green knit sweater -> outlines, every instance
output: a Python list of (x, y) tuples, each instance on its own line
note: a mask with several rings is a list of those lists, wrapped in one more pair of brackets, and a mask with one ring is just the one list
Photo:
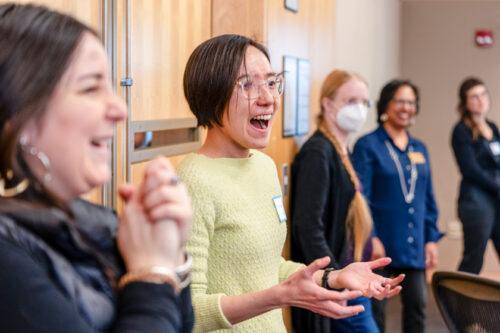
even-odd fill
[(187, 248), (193, 259), (192, 284), (192, 293), (195, 316), (195, 332), (204, 332), (231, 328), (236, 332), (286, 332), (283, 321), (281, 310), (274, 310), (232, 326), (221, 311), (220, 302), (221, 295), (237, 295), (269, 288), (285, 279), (303, 265), (284, 260), (281, 256), (282, 249), (286, 236), (286, 223), (281, 223), (272, 198), (282, 195), (274, 162), (266, 155), (258, 151), (252, 151), (249, 158), (209, 158), (200, 154), (190, 154), (182, 161), (178, 171), (192, 198), (194, 213), (193, 229)]

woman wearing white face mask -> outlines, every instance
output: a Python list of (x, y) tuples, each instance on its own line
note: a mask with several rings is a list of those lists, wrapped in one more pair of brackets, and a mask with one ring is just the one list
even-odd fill
[[(339, 269), (355, 261), (369, 260), (371, 253), (370, 238), (372, 222), (368, 208), (360, 191), (359, 180), (351, 164), (347, 150), (347, 139), (350, 133), (360, 130), (364, 123), (368, 112), (368, 90), (366, 82), (359, 75), (343, 70), (335, 70), (328, 75), (323, 84), (320, 97), (321, 113), (318, 120), (318, 129), (304, 145), (295, 158), (292, 168), (292, 196), (291, 200), (292, 222), (292, 256), (295, 261), (309, 263), (318, 257), (328, 256), (332, 259), (329, 265), (329, 269)], [(378, 332), (371, 310), (370, 302), (367, 298), (362, 297), (348, 302), (349, 305), (362, 304), (366, 311), (356, 316), (339, 320), (332, 320), (298, 308), (293, 308), (293, 325), (296, 332)]]

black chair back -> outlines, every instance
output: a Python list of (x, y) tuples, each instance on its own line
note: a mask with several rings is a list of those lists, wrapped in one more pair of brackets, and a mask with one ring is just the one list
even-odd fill
[(472, 274), (460, 272), (449, 272), (439, 271), (434, 273), (432, 280), (432, 287), (434, 296), (439, 309), (449, 330), (454, 333), (473, 333), (500, 332), (500, 281), (488, 279)]

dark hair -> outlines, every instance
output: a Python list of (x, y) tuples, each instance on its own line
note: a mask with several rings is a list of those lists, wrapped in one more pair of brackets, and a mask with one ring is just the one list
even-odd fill
[(479, 130), (476, 123), (472, 119), (471, 115), (467, 107), (467, 95), (468, 91), (475, 87), (480, 85), (485, 86), (484, 82), (480, 79), (476, 77), (468, 77), (464, 79), (460, 85), (458, 93), (459, 101), (457, 106), (457, 110), (460, 114), (460, 118), (465, 124), (467, 126), (472, 129), (472, 134), (474, 141), (479, 135)]
[(409, 80), (395, 79), (388, 82), (382, 89), (380, 93), (379, 99), (377, 103), (377, 120), (379, 124), (382, 124), (381, 116), (387, 111), (388, 105), (394, 97), (398, 89), (403, 86), (407, 86), (411, 88), (415, 94), (416, 100), (416, 111), (418, 114), (420, 107), (420, 102), (419, 91), (416, 85), (415, 85)]
[[(32, 183), (38, 183), (24, 160), (19, 142), (21, 133), (29, 120), (39, 119), (44, 115), (48, 103), (56, 87), (68, 66), (84, 32), (98, 36), (91, 28), (71, 17), (51, 10), (43, 6), (23, 5), (9, 3), (0, 5), (0, 163), (0, 177), (6, 182), (4, 187), (9, 187), (18, 183), (22, 180), (27, 179)], [(29, 196), (36, 195), (40, 201), (50, 204), (58, 203), (56, 198), (42, 190), (43, 186), (31, 186), (22, 194)]]
[(249, 38), (243, 36), (232, 34), (227, 34), (211, 38), (198, 46), (191, 55), (187, 63), (183, 79), (184, 93), (189, 105), (190, 109), (197, 119), (198, 125), (209, 128), (215, 125), (222, 126), (222, 119), (224, 111), (231, 97), (238, 75), (241, 64), (244, 63), (246, 50), (249, 46), (253, 46), (262, 52), (269, 61), (269, 56), (266, 48), (261, 44)]
[(467, 107), (466, 109), (467, 103), (467, 94), (469, 90), (477, 86), (481, 85), (485, 86), (484, 82), (480, 79), (476, 77), (466, 77), (468, 78), (464, 79), (460, 85), (458, 93), (459, 101), (459, 105), (458, 103), (457, 109), (461, 116), (463, 118), (468, 112)]

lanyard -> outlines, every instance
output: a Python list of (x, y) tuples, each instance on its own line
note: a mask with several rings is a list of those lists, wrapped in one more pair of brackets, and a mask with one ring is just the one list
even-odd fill
[[(418, 177), (418, 171), (416, 166), (414, 162), (410, 159), (411, 170), (410, 175), (410, 188), (407, 187), (402, 165), (399, 159), (398, 155), (392, 146), (389, 141), (385, 140), (385, 144), (394, 163), (398, 172), (400, 184), (401, 189), (406, 203), (411, 203), (414, 198), (416, 186), (416, 182)], [(414, 149), (410, 146), (409, 149), (411, 153)]]

